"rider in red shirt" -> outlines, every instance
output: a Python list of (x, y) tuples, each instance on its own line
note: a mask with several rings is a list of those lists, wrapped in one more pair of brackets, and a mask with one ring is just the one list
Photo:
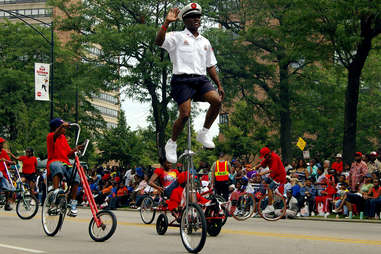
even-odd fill
[[(57, 118), (50, 121), (50, 125), (51, 131), (47, 137), (47, 142), (48, 160), (47, 164), (48, 174), (51, 174), (53, 179), (53, 188), (58, 194), (60, 182), (64, 176), (68, 182), (72, 174), (73, 169), (68, 158), (72, 155), (78, 150), (83, 148), (83, 146), (78, 146), (72, 150), (70, 147), (65, 136), (66, 130), (69, 126), (69, 123), (65, 122), (61, 118)], [(78, 172), (74, 176), (74, 183), (71, 189), (71, 197), (72, 199), (70, 203), (71, 210), (68, 215), (73, 217), (77, 216), (77, 202), (76, 197), (80, 180)]]
[(260, 158), (265, 158), (259, 165), (255, 167), (256, 171), (259, 167), (266, 168), (266, 167), (270, 168), (258, 174), (261, 176), (268, 174), (271, 174), (263, 180), (269, 185), (269, 204), (262, 213), (269, 213), (274, 211), (273, 202), (273, 191), (278, 188), (281, 195), (285, 194), (284, 193), (283, 186), (286, 182), (286, 172), (282, 162), (280, 158), (276, 153), (271, 151), (268, 147), (265, 147), (260, 150)]
[(11, 196), (11, 192), (14, 188), (11, 184), (10, 178), (7, 173), (6, 169), (6, 165), (8, 168), (11, 164), (15, 164), (10, 158), (8, 154), (3, 148), (4, 144), (6, 140), (0, 137), (0, 191), (5, 191), (6, 193), (6, 204), (4, 208), (7, 211), (13, 210), (12, 209), (9, 204), (10, 196)]
[[(160, 162), (163, 167), (164, 168), (159, 168), (155, 169), (155, 170), (149, 181), (149, 185), (158, 190), (159, 192), (164, 193), (165, 196), (170, 197), (171, 194), (173, 190), (174, 189), (178, 186), (178, 182), (176, 180), (177, 176), (179, 175), (179, 171), (176, 169), (170, 169), (172, 168), (172, 164), (166, 160), (160, 159)], [(156, 182), (157, 179), (159, 179), (161, 186), (157, 185)]]
[(24, 177), (30, 187), (31, 193), (34, 197), (35, 193), (35, 183), (37, 175), (37, 159), (33, 154), (33, 150), (34, 149), (30, 148), (25, 149), (26, 155), (17, 157), (11, 153), (9, 154), (16, 160), (22, 161), (23, 165), (22, 170), (22, 177)]

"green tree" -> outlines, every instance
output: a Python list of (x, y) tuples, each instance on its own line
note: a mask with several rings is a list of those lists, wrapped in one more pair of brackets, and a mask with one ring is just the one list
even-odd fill
[(98, 162), (103, 163), (113, 161), (119, 162), (121, 166), (125, 166), (133, 164), (138, 165), (144, 162), (145, 147), (143, 143), (141, 138), (136, 131), (131, 131), (127, 124), (125, 119), (125, 115), (124, 111), (121, 111), (118, 117), (118, 124), (116, 128), (112, 128), (108, 130), (105, 130), (103, 134), (99, 140), (97, 146), (100, 150), (99, 158)]
[(269, 136), (268, 128), (255, 120), (255, 111), (251, 104), (244, 101), (235, 103), (233, 112), (229, 116), (229, 120), (228, 124), (220, 125), (223, 136), (222, 141), (218, 142), (217, 149), (226, 153), (231, 154), (234, 158), (238, 158), (246, 163), (251, 163), (260, 149), (264, 145), (269, 145), (272, 149), (276, 149), (275, 143), (277, 143), (276, 139)]
[(223, 76), (222, 80), (226, 87), (228, 97), (235, 101), (238, 97), (244, 99), (250, 105), (256, 109), (256, 117), (261, 118), (264, 124), (268, 126), (270, 132), (275, 130), (279, 132), (279, 141), (283, 160), (289, 160), (292, 153), (292, 117), (294, 97), (297, 93), (294, 83), (304, 68), (312, 63), (311, 59), (306, 60), (305, 56), (300, 52), (301, 42), (307, 38), (302, 36), (294, 37), (288, 30), (297, 29), (296, 25), (290, 27), (290, 9), (296, 8), (291, 0), (267, 0), (221, 1), (205, 0), (202, 5), (207, 6), (206, 15), (214, 21), (221, 25), (223, 29), (215, 29), (211, 34), (216, 50), (216, 54), (219, 61), (219, 67)]
[(358, 106), (361, 83), (361, 76), (368, 57), (372, 49), (381, 47), (380, 41), (375, 39), (381, 34), (381, 1), (357, 0), (340, 0), (336, 1), (324, 0), (319, 0), (305, 1), (302, 0), (294, 2), (300, 7), (294, 13), (294, 24), (298, 25), (300, 29), (291, 32), (301, 35), (306, 35), (310, 37), (307, 43), (304, 51), (319, 53), (322, 61), (328, 61), (336, 63), (345, 67), (347, 78), (347, 82), (345, 95), (344, 126), (343, 146), (344, 160), (348, 162), (351, 161), (356, 150), (356, 139), (358, 120)]

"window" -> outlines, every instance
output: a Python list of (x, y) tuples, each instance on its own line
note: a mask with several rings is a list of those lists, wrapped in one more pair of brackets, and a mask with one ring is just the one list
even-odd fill
[(219, 123), (220, 125), (224, 125), (226, 124), (227, 126), (229, 121), (229, 117), (228, 113), (221, 113), (219, 116)]
[(118, 112), (119, 111), (115, 110), (101, 106), (97, 105), (93, 105), (94, 107), (95, 108), (100, 111), (101, 114), (117, 118), (118, 116)]
[[(15, 13), (15, 15), (19, 14), (22, 15), (34, 17), (48, 17), (52, 16), (52, 9), (50, 8), (37, 8), (35, 9), (25, 9), (11, 10), (12, 13)], [(1, 18), (5, 17), (10, 19), (14, 19), (15, 17), (6, 12), (2, 11), (0, 11), (0, 18)]]
[(107, 128), (109, 129), (118, 127), (117, 126), (117, 124), (113, 123), (107, 122)]
[(119, 103), (118, 100), (118, 98), (109, 94), (103, 93), (98, 94), (100, 95), (94, 94), (93, 93), (93, 97), (110, 103), (115, 104), (115, 105)]

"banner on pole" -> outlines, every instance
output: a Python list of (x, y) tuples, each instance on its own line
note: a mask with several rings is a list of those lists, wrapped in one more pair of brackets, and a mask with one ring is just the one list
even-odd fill
[(296, 144), (299, 149), (303, 151), (306, 145), (306, 143), (300, 136), (297, 143), (298, 144)]
[(50, 64), (39, 63), (35, 63), (35, 100), (44, 101), (49, 101), (49, 86), (50, 68)]

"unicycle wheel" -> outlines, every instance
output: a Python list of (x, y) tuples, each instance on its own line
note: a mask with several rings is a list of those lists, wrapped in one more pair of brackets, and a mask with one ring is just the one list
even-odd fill
[(191, 253), (197, 253), (201, 251), (205, 244), (206, 240), (207, 232), (207, 228), (205, 216), (202, 210), (199, 205), (190, 202), (187, 208), (186, 206), (182, 212), (180, 227), (180, 233), (183, 244), (187, 251)]

